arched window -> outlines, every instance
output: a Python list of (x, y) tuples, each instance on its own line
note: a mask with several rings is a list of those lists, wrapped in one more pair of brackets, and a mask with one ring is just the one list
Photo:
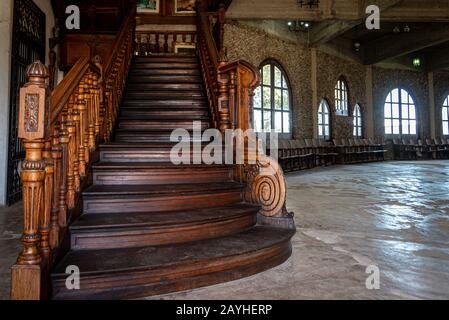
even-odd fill
[(329, 106), (326, 100), (322, 100), (319, 106), (318, 113), (318, 134), (320, 139), (325, 140), (329, 140), (330, 138), (330, 119)]
[(449, 136), (449, 96), (448, 96), (445, 101), (443, 105), (442, 112), (442, 117), (443, 135), (447, 136), (448, 134)]
[(343, 79), (339, 79), (335, 87), (335, 98), (336, 114), (341, 115), (348, 115), (348, 91), (346, 83)]
[(356, 104), (354, 108), (353, 118), (354, 116), (353, 123), (353, 133), (354, 137), (361, 138), (363, 137), (362, 117), (360, 106), (359, 104)]
[(260, 70), (262, 79), (261, 87), (256, 88), (254, 100), (254, 130), (257, 132), (270, 132), (274, 131), (283, 134), (291, 134), (291, 116), (290, 118), (291, 102), (290, 87), (285, 73), (280, 65), (272, 61), (268, 61), (262, 65)]
[(398, 88), (391, 91), (387, 96), (384, 108), (385, 124), (385, 134), (390, 135), (417, 135), (417, 126), (416, 107), (412, 98), (406, 90)]

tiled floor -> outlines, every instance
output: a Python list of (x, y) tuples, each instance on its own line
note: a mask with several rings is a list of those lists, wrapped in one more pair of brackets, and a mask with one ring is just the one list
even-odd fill
[[(210, 287), (156, 297), (149, 299), (388, 299), (412, 299), (449, 298), (449, 161), (444, 161), (423, 162), (392, 162), (323, 168), (288, 175), (288, 208), (296, 214), (297, 233), (293, 240), (293, 255), (286, 263), (269, 271), (244, 279)], [(17, 239), (21, 219), (20, 208), (16, 207), (0, 210), (0, 298), (8, 299), (9, 283), (9, 267), (15, 260), (19, 247)], [(370, 264), (380, 268), (380, 290), (367, 290), (365, 283), (368, 276), (365, 272)]]

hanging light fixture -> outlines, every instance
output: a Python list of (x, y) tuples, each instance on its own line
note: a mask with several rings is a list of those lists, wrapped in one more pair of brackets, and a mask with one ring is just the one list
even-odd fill
[(287, 23), (288, 27), (291, 32), (304, 32), (311, 28), (311, 22), (302, 21), (296, 20), (298, 21), (288, 21)]

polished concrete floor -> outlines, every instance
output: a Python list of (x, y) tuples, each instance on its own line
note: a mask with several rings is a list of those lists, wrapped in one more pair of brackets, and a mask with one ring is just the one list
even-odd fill
[[(291, 258), (281, 266), (260, 274), (244, 279), (210, 287), (156, 297), (148, 299), (449, 299), (449, 161), (429, 161), (425, 162), (391, 162), (322, 168), (288, 175), (288, 208), (296, 214), (297, 233), (293, 240), (293, 253)], [(9, 276), (9, 266), (13, 263), (19, 248), (17, 239), (20, 228), (18, 207), (0, 211), (0, 298), (8, 298)], [(376, 266), (380, 272), (380, 288), (372, 290), (366, 288), (367, 266)]]

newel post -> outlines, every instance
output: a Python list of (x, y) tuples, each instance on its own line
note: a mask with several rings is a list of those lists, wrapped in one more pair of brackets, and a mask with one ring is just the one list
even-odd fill
[(19, 130), (19, 138), (23, 139), (26, 155), (21, 167), (21, 178), (23, 187), (24, 227), (21, 240), (23, 248), (15, 264), (12, 268), (12, 278), (11, 299), (42, 299), (41, 289), (43, 285), (43, 267), (42, 258), (39, 250), (40, 240), (39, 229), (41, 220), (44, 216), (45, 205), (44, 200), (44, 187), (46, 163), (43, 154), (48, 133), (50, 112), (49, 107), (49, 92), (46, 80), (49, 76), (48, 69), (39, 60), (27, 68), (28, 81), (20, 91)]

